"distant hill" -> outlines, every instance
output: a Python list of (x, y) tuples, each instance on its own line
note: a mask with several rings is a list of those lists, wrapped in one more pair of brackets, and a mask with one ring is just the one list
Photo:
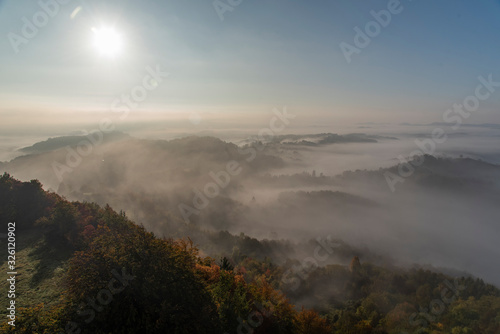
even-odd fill
[[(476, 192), (478, 196), (489, 195), (490, 191), (500, 193), (500, 166), (483, 161), (469, 158), (455, 158), (437, 157), (429, 155), (425, 155), (418, 158), (408, 160), (414, 167), (414, 171), (411, 176), (402, 178), (403, 182), (398, 185), (398, 189), (402, 191), (414, 190), (414, 186), (454, 191), (458, 189), (462, 190), (464, 195), (467, 192)], [(339, 182), (346, 183), (354, 182), (359, 183), (376, 184), (382, 187), (387, 187), (386, 173), (391, 173), (396, 176), (400, 175), (400, 164), (393, 167), (376, 170), (369, 170), (347, 171), (340, 175), (336, 178)]]
[[(288, 135), (281, 135), (273, 137), (272, 140), (273, 143), (277, 143), (293, 145), (297, 145), (318, 146), (331, 144), (350, 143), (376, 143), (378, 138), (379, 139), (385, 138), (380, 136), (371, 136), (371, 135), (352, 133), (354, 134), (341, 135), (329, 133), (322, 133), (322, 134)], [(392, 137), (387, 137), (387, 139), (397, 139)]]
[(395, 137), (376, 135), (369, 135), (361, 133), (356, 133), (341, 135), (330, 133), (321, 133), (319, 134), (302, 134), (298, 135), (294, 134), (280, 135), (269, 137), (251, 137), (246, 140), (245, 144), (250, 145), (258, 143), (261, 144), (275, 144), (306, 146), (320, 146), (332, 144), (364, 143), (376, 143), (380, 140), (399, 140)]
[[(22, 148), (18, 151), (29, 154), (36, 154), (48, 152), (52, 151), (68, 146), (76, 146), (83, 141), (88, 140), (88, 136), (81, 135), (79, 136), (64, 136), (60, 137), (50, 138), (45, 141), (39, 142), (33, 145), (28, 147)], [(102, 135), (102, 143), (108, 143), (122, 140), (126, 139), (130, 139), (130, 135), (120, 132), (101, 133)]]

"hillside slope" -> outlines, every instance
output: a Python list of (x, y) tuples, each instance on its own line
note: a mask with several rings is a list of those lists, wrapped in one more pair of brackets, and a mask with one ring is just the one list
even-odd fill
[[(189, 240), (170, 240), (158, 238), (127, 219), (123, 213), (116, 213), (108, 206), (103, 208), (91, 203), (69, 202), (55, 194), (45, 192), (38, 181), (22, 183), (5, 174), (0, 179), (0, 221), (16, 221), (17, 256), (16, 330), (3, 320), (1, 332), (30, 333), (239, 333), (400, 333), (498, 333), (500, 329), (500, 291), (478, 279), (455, 278), (421, 269), (407, 270), (390, 266), (380, 267), (354, 258), (350, 266), (335, 265), (317, 266), (291, 258), (282, 266), (267, 260), (257, 260), (239, 253), (230, 259), (217, 260), (201, 255)], [(321, 313), (303, 309), (299, 312), (301, 304), (312, 307)], [(283, 292), (298, 304), (294, 308)], [(3, 295), (0, 303), (8, 303)], [(254, 240), (255, 248), (261, 242)]]

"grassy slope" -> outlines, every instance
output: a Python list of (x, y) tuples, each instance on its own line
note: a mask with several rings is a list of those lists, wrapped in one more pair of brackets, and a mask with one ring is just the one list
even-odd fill
[[(49, 305), (57, 300), (63, 290), (63, 274), (67, 269), (67, 261), (72, 253), (70, 250), (60, 245), (50, 245), (46, 243), (39, 229), (33, 228), (26, 231), (16, 233), (16, 265), (17, 269), (16, 292), (16, 308), (33, 306), (42, 303)], [(0, 247), (4, 255), (0, 260), (0, 301), (0, 305), (9, 305), (10, 300), (7, 295), (9, 289), (7, 272), (9, 271), (7, 267), (6, 255), (7, 239), (1, 237), (0, 242)], [(7, 311), (3, 306), (0, 310), (0, 317), (3, 319)]]

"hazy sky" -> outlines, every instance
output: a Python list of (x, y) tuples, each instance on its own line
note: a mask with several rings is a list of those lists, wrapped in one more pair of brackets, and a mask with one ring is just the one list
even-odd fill
[[(131, 110), (129, 121), (144, 117), (150, 121), (175, 118), (197, 124), (197, 118), (246, 119), (267, 113), (274, 107), (286, 106), (308, 124), (351, 121), (360, 122), (440, 122), (445, 110), (474, 92), (480, 75), (486, 77), (490, 74), (500, 82), (499, 55), (500, 1), (482, 0), (402, 1), (386, 26), (373, 33), (370, 44), (357, 50), (348, 64), (340, 46), (342, 42), (355, 46), (355, 26), (364, 31), (367, 23), (375, 19), (370, 12), (387, 9), (394, 0), (372, 1), (350, 0), (327, 1), (243, 0), (235, 7), (239, 0), (223, 0), (218, 3), (228, 9), (221, 15), (210, 0), (136, 0), (97, 1), (89, 0), (59, 0), (57, 7), (49, 6), (54, 15), (40, 14), (41, 4), (33, 0), (0, 0), (0, 119), (2, 130), (52, 124), (78, 122), (109, 113), (115, 99), (141, 85), (148, 72), (146, 68), (160, 68), (170, 75), (149, 92), (147, 97)], [(114, 57), (105, 57), (94, 46), (95, 30), (112, 26), (124, 45)], [(500, 89), (466, 121), (472, 123), (500, 123)], [(26, 28), (27, 22), (40, 24), (37, 32)], [(57, 0), (42, 0), (41, 3), (52, 3)]]

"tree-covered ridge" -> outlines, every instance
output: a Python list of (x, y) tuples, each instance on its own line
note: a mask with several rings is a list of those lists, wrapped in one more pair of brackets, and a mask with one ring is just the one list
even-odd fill
[[(235, 333), (239, 330), (252, 330), (256, 333), (297, 333), (330, 332), (325, 320), (313, 311), (298, 312), (281, 293), (272, 289), (265, 279), (247, 283), (242, 275), (227, 267), (218, 265), (214, 259), (200, 256), (197, 249), (189, 241), (159, 238), (131, 222), (122, 214), (114, 212), (109, 206), (103, 208), (91, 203), (71, 203), (52, 193), (45, 193), (38, 182), (22, 183), (5, 174), (0, 180), (0, 195), (3, 200), (0, 209), (0, 217), (5, 221), (16, 221), (20, 234), (30, 229), (36, 229), (43, 233), (45, 242), (57, 251), (73, 251), (64, 275), (64, 284), (57, 300), (49, 305), (42, 304), (19, 308), (15, 330), (3, 322), (2, 331), (20, 333), (209, 333)], [(26, 206), (30, 211), (20, 209)]]
[[(53, 193), (45, 192), (38, 181), (20, 182), (5, 174), (0, 179), (0, 218), (2, 222), (16, 221), (19, 240), (28, 234), (41, 235), (39, 259), (43, 260), (32, 277), (20, 267), (21, 274), (31, 277), (30, 301), (34, 299), (40, 302), (27, 304), (27, 291), (19, 296), (15, 331), (2, 321), (1, 332), (30, 333), (309, 333), (477, 333), (500, 334), (500, 290), (479, 280), (468, 277), (456, 278), (423, 269), (404, 269), (365, 262), (367, 257), (355, 258), (350, 265), (333, 264), (317, 266), (299, 260), (300, 256), (291, 252), (290, 258), (281, 264), (265, 254), (279, 246), (273, 241), (261, 241), (244, 236), (236, 237), (224, 232), (211, 237), (233, 246), (233, 253), (219, 254), (215, 259), (201, 254), (189, 239), (179, 240), (159, 238), (132, 222), (122, 213), (92, 203), (70, 202)], [(61, 278), (48, 299), (47, 292), (36, 289), (55, 278)], [(60, 254), (60, 266), (53, 271), (47, 261)], [(337, 241), (335, 246), (347, 254), (353, 250)]]

